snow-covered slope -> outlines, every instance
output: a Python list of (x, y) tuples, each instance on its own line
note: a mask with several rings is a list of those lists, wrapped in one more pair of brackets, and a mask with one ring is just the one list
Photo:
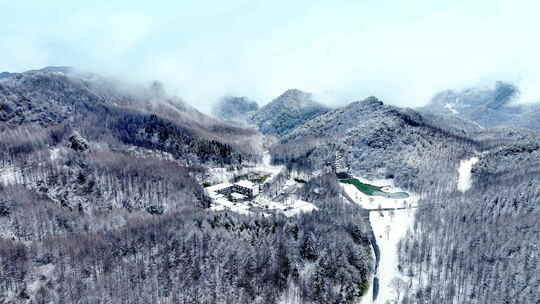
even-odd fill
[(458, 190), (462, 192), (469, 190), (472, 184), (472, 167), (479, 161), (478, 157), (473, 157), (471, 158), (466, 160), (462, 160), (458, 169), (459, 176), (458, 177)]

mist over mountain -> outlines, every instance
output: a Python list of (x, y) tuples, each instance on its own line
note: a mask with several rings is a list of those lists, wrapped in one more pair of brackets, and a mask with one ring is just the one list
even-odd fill
[(239, 124), (250, 124), (250, 117), (259, 109), (259, 105), (254, 101), (249, 100), (247, 97), (238, 97), (228, 96), (222, 98), (219, 102), (215, 104), (213, 109), (213, 113), (216, 117), (221, 119), (227, 121)]
[(527, 128), (540, 131), (540, 103), (536, 103), (520, 104), (516, 102), (520, 94), (519, 88), (512, 84), (499, 81), (495, 83), (494, 87), (489, 89), (471, 88), (458, 91), (449, 90), (438, 93), (431, 99), (430, 103), (420, 110), (426, 113), (433, 113), (448, 117), (457, 117), (475, 122), (481, 126), (486, 128), (503, 126)]
[[(4, 166), (8, 166), (11, 178), (17, 181), (24, 176), (27, 180), (25, 184), (32, 190), (45, 189), (44, 197), (70, 208), (77, 206), (83, 210), (92, 210), (96, 208), (135, 208), (133, 203), (145, 208), (160, 208), (164, 210), (171, 208), (170, 201), (182, 189), (193, 189), (199, 198), (203, 198), (202, 189), (188, 173), (202, 164), (234, 164), (259, 157), (256, 145), (246, 145), (245, 142), (257, 141), (257, 135), (252, 131), (235, 127), (209, 117), (186, 105), (179, 99), (165, 95), (157, 83), (135, 91), (130, 91), (110, 80), (93, 74), (78, 74), (62, 68), (47, 68), (41, 70), (24, 72), (0, 80), (0, 127)], [(150, 200), (140, 205), (139, 199), (117, 196), (104, 190), (103, 178), (110, 175), (114, 183), (125, 183), (121, 178), (124, 173), (114, 171), (137, 157), (141, 157), (141, 167), (134, 166), (133, 172), (140, 170), (140, 176), (152, 175), (160, 171), (160, 167), (169, 162), (188, 186), (183, 186), (159, 199), (150, 206)], [(155, 189), (148, 195), (158, 195), (159, 190)], [(65, 179), (52, 178), (63, 174)], [(43, 188), (42, 183), (47, 183), (48, 187)], [(74, 178), (79, 182), (70, 183)]]

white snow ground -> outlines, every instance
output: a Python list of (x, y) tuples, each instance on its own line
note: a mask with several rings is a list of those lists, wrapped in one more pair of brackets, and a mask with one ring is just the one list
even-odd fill
[(54, 148), (50, 149), (50, 160), (53, 161), (59, 158), (59, 156), (61, 152), (60, 148)]
[(263, 172), (271, 175), (266, 181), (267, 183), (280, 172), (283, 168), (283, 166), (277, 166), (271, 165), (271, 157), (268, 151), (265, 151), (263, 155), (263, 159), (262, 163), (254, 167), (249, 167), (243, 168), (239, 170), (231, 170), (223, 167), (219, 167), (209, 168), (210, 177), (209, 181), (213, 183), (221, 183), (228, 182), (236, 176), (246, 174), (250, 172)]
[[(397, 277), (405, 279), (398, 270), (398, 264), (397, 245), (400, 239), (404, 237), (408, 229), (412, 228), (416, 204), (419, 196), (409, 193), (409, 198), (403, 199), (396, 199), (377, 196), (368, 196), (359, 191), (357, 188), (349, 184), (342, 184), (347, 194), (361, 206), (366, 209), (387, 208), (398, 208), (409, 207), (409, 209), (388, 211), (372, 211), (369, 216), (370, 222), (380, 250), (380, 258), (377, 275), (379, 282), (379, 293), (376, 301), (372, 301), (372, 280), (370, 280), (370, 287), (366, 294), (360, 301), (361, 304), (366, 304), (379, 303), (384, 304), (388, 302), (393, 303), (396, 297), (395, 289), (390, 284), (391, 280)], [(361, 178), (357, 178), (362, 182), (378, 186), (386, 186), (389, 192), (403, 192), (402, 190), (394, 186), (391, 180), (368, 180)]]
[(459, 114), (459, 112), (454, 108), (455, 106), (455, 104), (447, 103), (444, 107), (450, 111), (455, 115)]
[(216, 211), (220, 211), (229, 210), (236, 213), (248, 215), (253, 213), (252, 212), (248, 210), (251, 208), (250, 202), (232, 202), (227, 199), (222, 195), (218, 195), (220, 196), (213, 197), (213, 201), (210, 210)]
[(296, 216), (296, 215), (307, 212), (311, 212), (319, 209), (311, 203), (292, 197), (283, 202), (276, 202), (265, 198), (261, 196), (257, 196), (253, 201), (235, 202), (231, 202), (222, 195), (209, 194), (211, 195), (213, 201), (210, 210), (219, 211), (229, 210), (241, 214), (256, 214), (252, 211), (250, 211), (251, 208), (255, 208), (265, 211), (260, 212), (264, 215), (270, 215), (266, 211), (270, 211), (282, 213), (288, 217)]
[(459, 176), (458, 179), (458, 190), (462, 192), (467, 192), (465, 191), (469, 190), (472, 185), (472, 178), (471, 180), (472, 175), (471, 171), (474, 164), (475, 164), (479, 161), (478, 157), (471, 157), (470, 159), (466, 160), (462, 160), (458, 169)]
[(379, 283), (379, 293), (377, 299), (374, 303), (384, 303), (391, 302), (396, 299), (396, 293), (391, 284), (392, 279), (397, 278), (406, 279), (398, 270), (398, 260), (397, 245), (400, 239), (404, 237), (408, 229), (412, 229), (414, 218), (415, 209), (408, 209), (404, 210), (396, 210), (392, 216), (392, 211), (378, 212), (370, 212), (370, 221), (377, 240), (377, 244), (380, 250), (380, 257), (378, 273)]

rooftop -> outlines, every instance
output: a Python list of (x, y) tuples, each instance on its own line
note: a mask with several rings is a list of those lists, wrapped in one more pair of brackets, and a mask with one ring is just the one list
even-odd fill
[(239, 193), (233, 192), (232, 194), (231, 192), (231, 197), (235, 199), (243, 199), (248, 198), (244, 195)]
[(227, 188), (234, 186), (230, 183), (220, 183), (222, 184), (217, 184), (206, 188), (207, 191), (212, 192), (214, 192)]
[(242, 187), (247, 188), (254, 188), (255, 186), (255, 184), (250, 181), (246, 180), (241, 180), (236, 183), (235, 184)]

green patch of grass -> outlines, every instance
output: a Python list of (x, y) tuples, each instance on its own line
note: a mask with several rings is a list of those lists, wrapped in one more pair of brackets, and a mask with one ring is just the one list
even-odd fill
[(360, 296), (365, 296), (369, 288), (369, 282), (367, 279), (363, 281), (359, 284), (359, 292)]
[(206, 188), (211, 186), (212, 184), (209, 182), (203, 182), (203, 187)]
[(259, 176), (261, 177), (251, 180), (254, 182), (259, 183), (263, 183), (267, 180), (270, 175), (265, 175), (263, 176)]
[(361, 182), (357, 179), (353, 178), (348, 178), (350, 179), (342, 179), (338, 180), (342, 183), (354, 185), (358, 190), (367, 195), (374, 195), (375, 192), (384, 192), (380, 189), (382, 189), (382, 187), (374, 186), (375, 185), (366, 184)]

